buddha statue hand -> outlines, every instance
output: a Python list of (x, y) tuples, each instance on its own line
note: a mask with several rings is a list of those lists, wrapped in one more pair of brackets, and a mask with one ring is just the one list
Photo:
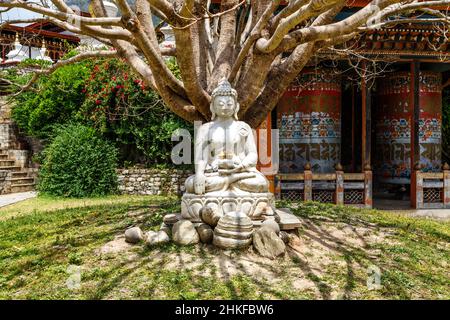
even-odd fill
[(241, 172), (244, 167), (241, 161), (238, 157), (233, 157), (235, 158), (231, 159), (220, 160), (219, 165), (219, 170), (218, 170), (220, 175), (229, 175), (234, 173)]

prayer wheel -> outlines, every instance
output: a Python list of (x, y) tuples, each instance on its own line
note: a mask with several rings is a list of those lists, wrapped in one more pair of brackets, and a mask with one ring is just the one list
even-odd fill
[[(376, 131), (376, 146), (375, 173), (379, 182), (390, 184), (409, 184), (411, 175), (411, 128), (413, 124), (413, 109), (411, 95), (411, 74), (407, 72), (398, 72), (378, 80), (375, 127)], [(421, 71), (419, 77), (419, 104), (420, 108), (419, 127), (420, 164), (423, 172), (441, 171), (441, 142), (442, 106), (441, 73)]]
[(341, 78), (336, 70), (328, 69), (304, 70), (283, 95), (277, 106), (277, 125), (280, 137), (279, 143), (280, 147), (280, 173), (295, 173), (302, 172), (306, 163), (310, 163), (312, 171), (318, 173), (329, 173), (335, 171), (335, 165), (340, 162), (341, 138)]

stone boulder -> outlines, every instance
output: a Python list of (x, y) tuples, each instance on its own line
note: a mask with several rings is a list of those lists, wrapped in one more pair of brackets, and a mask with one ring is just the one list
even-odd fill
[(180, 220), (173, 225), (172, 232), (172, 237), (174, 242), (180, 245), (186, 245), (195, 244), (199, 242), (199, 235), (196, 230), (194, 224), (188, 220)]
[(145, 241), (147, 245), (151, 246), (169, 242), (171, 240), (170, 239), (166, 232), (162, 231), (154, 232), (156, 231), (149, 231), (146, 233), (146, 237)]
[(144, 238), (144, 236), (142, 230), (138, 227), (131, 227), (125, 231), (125, 241), (129, 243), (133, 243), (133, 244), (141, 242)]
[(282, 239), (270, 228), (267, 226), (263, 226), (254, 233), (253, 238), (253, 245), (256, 250), (261, 256), (273, 259), (281, 255), (285, 252), (286, 246)]
[(163, 223), (169, 226), (173, 225), (174, 224), (179, 221), (179, 216), (176, 214), (166, 214), (163, 218)]
[(288, 243), (290, 239), (290, 235), (285, 231), (280, 231), (279, 236), (286, 245)]
[(202, 224), (197, 227), (197, 231), (199, 235), (201, 243), (211, 243), (213, 239), (213, 230), (210, 225), (204, 224)]
[(266, 226), (271, 229), (272, 229), (278, 236), (280, 232), (280, 228), (278, 223), (273, 219), (267, 219), (269, 220), (264, 220), (261, 225), (261, 227)]

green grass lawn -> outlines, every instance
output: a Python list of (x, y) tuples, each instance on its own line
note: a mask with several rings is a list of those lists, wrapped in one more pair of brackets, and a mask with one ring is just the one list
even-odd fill
[[(302, 225), (292, 239), (285, 256), (273, 261), (257, 256), (251, 248), (243, 251), (221, 251), (209, 245), (181, 247), (171, 244), (149, 249), (143, 245), (127, 245), (123, 239), (123, 232), (129, 226), (138, 225), (144, 230), (157, 229), (165, 213), (179, 211), (179, 200), (174, 198), (147, 196), (114, 196), (105, 198), (70, 200), (38, 197), (0, 209), (0, 299), (265, 299), (269, 298), (284, 299), (450, 299), (450, 223), (405, 217), (400, 215), (372, 210), (353, 209), (314, 203), (298, 204), (280, 203), (279, 207), (289, 206), (302, 219)], [(380, 287), (372, 289), (367, 287), (368, 276), (375, 268), (381, 271)], [(79, 288), (69, 288), (67, 282), (74, 268), (80, 268), (81, 280)]]

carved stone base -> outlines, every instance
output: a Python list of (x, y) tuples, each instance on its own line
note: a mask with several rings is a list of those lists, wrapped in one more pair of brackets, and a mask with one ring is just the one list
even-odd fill
[(182, 218), (195, 222), (201, 222), (200, 211), (204, 206), (209, 207), (218, 215), (222, 216), (226, 213), (236, 211), (243, 212), (253, 220), (262, 220), (264, 216), (269, 216), (274, 215), (275, 205), (275, 199), (273, 193), (247, 193), (241, 192), (237, 193), (233, 192), (213, 192), (202, 195), (198, 195), (189, 193), (185, 193), (182, 197), (181, 208), (181, 212)]
[(252, 220), (246, 215), (241, 212), (230, 212), (221, 217), (214, 231), (213, 244), (218, 247), (224, 249), (238, 249), (247, 247), (252, 243), (253, 225)]

